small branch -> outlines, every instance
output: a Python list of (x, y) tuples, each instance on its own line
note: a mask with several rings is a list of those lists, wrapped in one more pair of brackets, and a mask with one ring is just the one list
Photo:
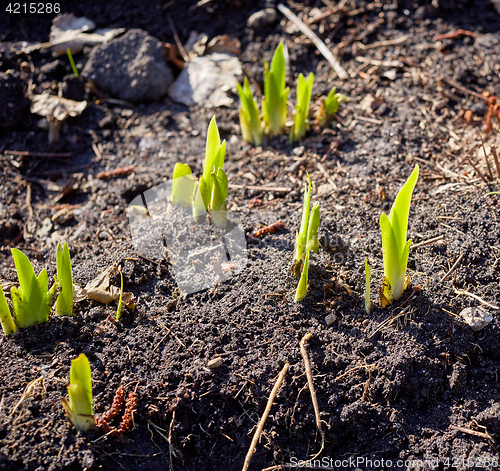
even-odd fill
[(483, 438), (487, 440), (493, 440), (493, 438), (487, 433), (479, 432), (468, 428), (455, 426), (452, 426), (453, 429), (481, 438)]
[(460, 295), (466, 295), (475, 299), (481, 303), (482, 304), (491, 308), (491, 309), (500, 310), (500, 307), (498, 307), (487, 302), (478, 296), (474, 294), (464, 290), (454, 290), (455, 294)]
[(293, 188), (285, 187), (281, 187), (259, 186), (253, 186), (234, 184), (229, 184), (229, 188), (236, 189), (243, 189), (260, 191), (271, 192), (279, 192), (284, 193), (291, 192)]
[(348, 78), (348, 75), (337, 59), (330, 50), (312, 30), (306, 25), (289, 9), (282, 4), (278, 4), (278, 9), (304, 34), (311, 40), (320, 52), (330, 64), (339, 78), (344, 79)]
[(455, 270), (465, 255), (465, 252), (459, 256), (459, 257), (448, 272), (444, 275), (440, 281), (441, 283), (445, 281), (448, 276)]
[(242, 471), (247, 471), (253, 454), (255, 451), (256, 446), (261, 434), (266, 420), (278, 391), (282, 383), (287, 372), (289, 367), (289, 363), (287, 362), (282, 369), (274, 386), (269, 397), (265, 410), (259, 421), (250, 446), (245, 459)]
[(310, 333), (306, 333), (300, 342), (300, 348), (301, 354), (303, 359), (310, 392), (316, 419), (316, 424), (321, 436), (322, 441), (320, 450), (310, 459), (314, 460), (324, 449), (325, 437), (323, 431), (320, 417), (319, 408), (317, 401), (316, 392), (314, 386), (312, 372), (307, 352), (305, 347), (305, 343), (311, 339), (313, 335)]
[(364, 368), (371, 369), (375, 367), (377, 365), (374, 363), (367, 365), (360, 365), (352, 368), (348, 370), (336, 378), (335, 379), (334, 381), (338, 381), (339, 380), (348, 374), (359, 369)]
[(41, 152), (23, 151), (5, 150), (3, 155), (9, 155), (25, 157), (29, 157), (52, 158), (68, 158), (72, 157), (72, 153), (45, 153)]
[(320, 162), (317, 162), (317, 167), (327, 180), (330, 184), (332, 187), (332, 189), (337, 190), (338, 188), (337, 186), (329, 174), (324, 167)]
[(444, 240), (444, 236), (440, 235), (440, 236), (435, 237), (418, 243), (411, 246), (413, 247), (410, 248), (415, 249), (424, 246), (430, 245), (434, 243), (439, 241)]

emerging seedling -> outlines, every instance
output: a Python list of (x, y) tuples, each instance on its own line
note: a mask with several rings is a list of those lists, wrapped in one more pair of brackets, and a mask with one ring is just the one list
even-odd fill
[(300, 140), (305, 137), (306, 131), (309, 127), (308, 117), (314, 79), (314, 74), (310, 72), (306, 81), (303, 74), (301, 73), (298, 78), (297, 87), (297, 101), (294, 119), (294, 123), (291, 129), (290, 136), (290, 143), (295, 142)]
[(4, 292), (0, 285), (0, 321), (2, 328), (4, 332), (7, 336), (15, 332), (17, 329), (11, 314)]
[(265, 132), (272, 137), (281, 134), (285, 124), (287, 115), (287, 101), (289, 89), (285, 85), (286, 67), (283, 49), (283, 44), (281, 41), (274, 53), (270, 66), (266, 59), (264, 59), (264, 92), (265, 96), (262, 103), (263, 118), (265, 125)]
[(123, 288), (123, 274), (120, 268), (121, 285), (120, 290), (120, 292), (119, 301), (116, 314), (116, 321), (120, 321), (121, 319), (122, 304)]
[(74, 74), (76, 78), (79, 78), (79, 73), (76, 67), (71, 51), (69, 47), (66, 50), (71, 67)]
[(196, 221), (201, 212), (211, 211), (212, 216), (212, 220), (217, 227), (226, 228), (227, 217), (226, 200), (228, 192), (228, 180), (222, 168), (224, 163), (226, 148), (226, 141), (220, 141), (220, 137), (215, 118), (213, 116), (208, 129), (205, 158), (203, 175), (199, 179), (194, 198), (193, 209), (193, 214)]
[(320, 207), (317, 201), (310, 212), (311, 180), (308, 174), (308, 184), (305, 188), (301, 226), (300, 231), (296, 232), (295, 262), (294, 267), (294, 273), (298, 274), (303, 263), (301, 275), (295, 298), (295, 303), (303, 300), (307, 294), (308, 284), (309, 252), (312, 251), (317, 254), (319, 250), (319, 243), (317, 235), (320, 222)]
[(57, 315), (73, 316), (73, 288), (72, 269), (69, 250), (67, 243), (65, 241), (63, 248), (58, 244), (56, 251), (57, 279), (60, 285), (61, 290), (57, 298), (55, 305), (55, 310)]
[(299, 302), (303, 300), (306, 296), (308, 288), (308, 280), (309, 258), (310, 250), (311, 249), (307, 248), (305, 259), (302, 272), (296, 292), (294, 302)]
[(196, 185), (196, 181), (193, 177), (191, 168), (186, 164), (180, 163), (176, 163), (174, 167), (172, 186), (171, 202), (175, 205), (179, 204), (185, 207), (191, 207), (193, 203), (193, 198)]
[(365, 312), (369, 315), (372, 307), (370, 295), (370, 288), (371, 272), (367, 257), (365, 257)]
[(67, 416), (73, 425), (80, 431), (87, 431), (94, 428), (94, 422), (92, 402), (92, 392), (91, 371), (89, 362), (87, 358), (83, 353), (77, 358), (72, 360), (70, 372), (70, 384), (68, 388), (69, 402), (66, 398), (62, 398), (62, 404)]
[(37, 277), (29, 260), (24, 253), (17, 249), (11, 249), (16, 268), (20, 286), (19, 288), (11, 287), (11, 297), (13, 305), (14, 318), (18, 327), (23, 328), (28, 327), (34, 324), (47, 321), (56, 297), (59, 284), (57, 280), (48, 292), (48, 275), (44, 268)]
[(316, 120), (320, 126), (325, 127), (334, 117), (338, 110), (341, 103), (346, 101), (349, 99), (346, 95), (336, 92), (336, 87), (333, 87), (327, 96), (322, 103), (317, 113)]
[(243, 139), (249, 143), (259, 146), (262, 144), (263, 137), (263, 133), (259, 114), (259, 110), (251, 92), (250, 85), (247, 77), (245, 77), (243, 87), (239, 84), (237, 84), (238, 93), (241, 101), (239, 113), (240, 126), (242, 131)]
[(411, 240), (406, 241), (409, 212), (411, 197), (418, 178), (419, 171), (419, 167), (417, 164), (413, 172), (399, 192), (392, 206), (389, 216), (382, 212), (380, 219), (380, 224), (382, 235), (382, 241), (384, 272), (383, 285), (381, 289), (381, 303), (383, 307), (391, 303), (399, 298), (407, 287), (409, 282), (409, 276), (406, 278), (406, 271)]

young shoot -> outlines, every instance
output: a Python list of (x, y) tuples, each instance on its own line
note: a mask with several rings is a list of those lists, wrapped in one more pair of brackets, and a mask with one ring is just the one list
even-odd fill
[(302, 217), (300, 229), (296, 234), (295, 257), (296, 268), (304, 261), (306, 249), (308, 246), (314, 253), (318, 253), (319, 249), (319, 244), (317, 236), (320, 220), (320, 209), (318, 201), (315, 203), (310, 215), (311, 182), (310, 178), (308, 173), (308, 185), (306, 185), (304, 193)]
[(121, 283), (120, 292), (119, 301), (116, 314), (116, 321), (120, 321), (121, 319), (122, 306), (123, 288), (123, 274), (121, 268), (120, 271)]
[(370, 295), (370, 288), (371, 272), (367, 257), (365, 257), (365, 312), (369, 315), (372, 307)]
[(308, 246), (306, 253), (305, 259), (301, 275), (297, 288), (294, 300), (294, 302), (300, 302), (306, 297), (308, 288), (308, 279), (309, 259), (310, 249)]
[(262, 109), (265, 128), (265, 132), (272, 137), (281, 134), (285, 124), (287, 115), (287, 103), (289, 88), (286, 88), (285, 80), (286, 74), (286, 66), (283, 48), (283, 42), (280, 42), (275, 51), (270, 66), (266, 59), (264, 59), (264, 98), (262, 104)]
[(65, 241), (63, 248), (58, 244), (56, 251), (57, 281), (58, 280), (61, 290), (57, 298), (55, 305), (55, 310), (57, 315), (73, 316), (73, 288), (72, 269), (69, 250), (67, 243)]
[(409, 282), (409, 275), (406, 277), (406, 271), (411, 240), (406, 241), (410, 205), (412, 194), (418, 178), (419, 172), (419, 167), (417, 164), (413, 172), (399, 192), (392, 206), (389, 216), (382, 212), (380, 219), (380, 225), (382, 236), (382, 241), (384, 272), (383, 285), (381, 289), (381, 303), (383, 307), (400, 298), (400, 297), (407, 287)]
[(317, 117), (317, 121), (320, 126), (324, 127), (329, 124), (332, 120), (339, 109), (340, 103), (347, 101), (349, 99), (346, 95), (336, 92), (336, 87), (333, 87), (321, 105), (318, 111)]
[(184, 207), (191, 207), (193, 203), (193, 198), (196, 185), (196, 181), (192, 175), (192, 171), (188, 164), (178, 163), (175, 164), (173, 173), (172, 188), (171, 203), (175, 205), (179, 204)]
[(0, 285), (0, 322), (5, 335), (10, 335), (16, 331), (17, 329), (11, 314), (4, 292)]
[(300, 231), (296, 232), (295, 262), (294, 269), (294, 273), (298, 274), (302, 266), (302, 270), (295, 297), (295, 302), (301, 301), (306, 297), (308, 286), (308, 274), (310, 250), (317, 254), (319, 250), (318, 231), (320, 223), (320, 206), (317, 201), (310, 211), (311, 181), (308, 174), (308, 183), (305, 187), (302, 216)]
[(263, 137), (263, 133), (259, 114), (259, 110), (251, 92), (250, 85), (247, 77), (245, 77), (243, 87), (239, 84), (237, 84), (237, 88), (241, 103), (239, 113), (240, 126), (242, 131), (243, 139), (247, 142), (259, 146), (262, 144)]
[(294, 118), (294, 123), (291, 129), (290, 136), (290, 142), (292, 143), (300, 140), (304, 138), (309, 125), (308, 117), (314, 79), (314, 74), (311, 72), (305, 80), (303, 73), (299, 74), (297, 85), (297, 101)]
[(224, 163), (226, 148), (226, 141), (220, 141), (220, 137), (215, 118), (213, 116), (208, 129), (205, 158), (203, 174), (199, 179), (194, 198), (193, 207), (193, 214), (196, 220), (198, 220), (198, 214), (209, 211), (213, 212), (212, 216), (212, 220), (217, 227), (225, 228), (227, 219), (226, 200), (228, 192), (228, 180), (222, 168)]
[(79, 78), (79, 73), (76, 67), (71, 51), (69, 47), (66, 50), (71, 67), (74, 74), (76, 78)]
[(70, 371), (70, 384), (68, 387), (69, 402), (66, 398), (62, 398), (62, 404), (67, 416), (73, 425), (80, 431), (87, 431), (94, 428), (94, 422), (92, 400), (92, 392), (91, 371), (89, 362), (87, 358), (84, 354), (79, 354), (81, 355), (72, 361)]
[(13, 307), (14, 318), (18, 327), (23, 328), (28, 327), (35, 324), (44, 322), (48, 320), (49, 314), (55, 301), (59, 284), (57, 280), (48, 292), (48, 275), (44, 268), (37, 277), (29, 260), (24, 253), (17, 249), (11, 249), (15, 264), (20, 286), (19, 288), (11, 287), (11, 296)]

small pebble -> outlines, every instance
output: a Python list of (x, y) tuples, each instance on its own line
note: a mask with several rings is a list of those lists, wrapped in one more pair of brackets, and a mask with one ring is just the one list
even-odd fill
[(213, 369), (217, 368), (221, 366), (223, 362), (223, 359), (219, 357), (215, 358), (214, 358), (208, 362), (207, 366), (209, 369)]
[(329, 326), (330, 326), (336, 321), (337, 317), (333, 312), (325, 317), (326, 324)]

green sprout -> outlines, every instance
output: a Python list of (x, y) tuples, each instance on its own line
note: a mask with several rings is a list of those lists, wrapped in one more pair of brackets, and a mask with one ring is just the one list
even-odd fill
[(306, 297), (308, 288), (308, 281), (309, 259), (310, 249), (308, 246), (306, 253), (303, 268), (297, 289), (295, 295), (294, 302), (300, 302)]
[(71, 51), (69, 47), (66, 50), (71, 66), (73, 72), (76, 78), (79, 78), (79, 73), (76, 67)]
[(196, 180), (193, 178), (192, 171), (189, 165), (177, 162), (174, 167), (172, 186), (171, 202), (175, 205), (179, 204), (185, 207), (192, 207), (193, 197), (196, 185)]
[(61, 290), (55, 303), (55, 310), (57, 315), (73, 316), (73, 288), (72, 269), (69, 250), (67, 243), (65, 242), (62, 250), (59, 242), (56, 251), (57, 279), (60, 285)]
[(371, 272), (367, 257), (365, 257), (365, 312), (369, 315), (372, 307), (370, 295), (370, 288)]
[(214, 116), (209, 125), (207, 136), (205, 159), (203, 175), (199, 177), (198, 185), (195, 193), (193, 205), (193, 215), (197, 221), (200, 212), (211, 211), (212, 220), (217, 227), (226, 228), (227, 217), (226, 200), (228, 193), (228, 179), (222, 168), (224, 163), (226, 148), (226, 141), (220, 141), (220, 136)]
[(327, 125), (329, 121), (333, 119), (339, 108), (340, 103), (344, 102), (348, 100), (347, 96), (341, 93), (336, 93), (336, 87), (333, 87), (321, 105), (318, 111), (317, 118), (317, 122), (323, 127)]
[(493, 191), (495, 192), (490, 192), (485, 195), (487, 196), (500, 195), (500, 191)]
[(116, 314), (116, 321), (120, 321), (121, 319), (122, 306), (123, 286), (123, 274), (121, 268), (120, 270), (121, 283), (120, 292), (119, 301)]
[(48, 320), (49, 314), (56, 299), (57, 291), (60, 283), (56, 281), (49, 291), (48, 288), (48, 277), (47, 272), (44, 268), (37, 277), (29, 260), (24, 253), (17, 249), (11, 249), (15, 264), (20, 286), (19, 288), (11, 287), (11, 297), (13, 305), (14, 318), (18, 327), (23, 328), (28, 327), (35, 324), (44, 322)]
[(92, 392), (91, 371), (89, 362), (86, 356), (82, 353), (75, 359), (71, 361), (70, 376), (70, 384), (68, 387), (69, 402), (66, 398), (62, 398), (62, 404), (67, 416), (73, 425), (80, 431), (87, 431), (94, 428), (94, 423), (92, 401)]
[(5, 335), (10, 335), (15, 332), (17, 328), (11, 314), (4, 292), (0, 285), (0, 322)]
[(241, 101), (239, 113), (240, 126), (242, 131), (243, 139), (247, 142), (259, 146), (262, 144), (263, 137), (263, 133), (259, 114), (259, 110), (251, 92), (250, 85), (247, 77), (245, 77), (243, 87), (239, 84), (237, 84), (238, 93)]
[(291, 129), (290, 136), (290, 143), (295, 142), (300, 140), (305, 137), (306, 131), (309, 127), (308, 117), (314, 79), (314, 75), (311, 71), (308, 76), (306, 81), (303, 74), (299, 74), (297, 85), (297, 101), (294, 119), (294, 123)]
[(295, 303), (304, 299), (307, 293), (308, 285), (309, 254), (311, 250), (315, 253), (319, 252), (318, 230), (320, 223), (320, 207), (317, 201), (310, 212), (311, 180), (308, 174), (308, 184), (305, 188), (303, 206), (301, 225), (300, 230), (296, 232), (295, 260), (294, 273), (298, 273), (303, 263), (301, 276), (295, 297)]
[(392, 206), (389, 216), (382, 212), (380, 219), (380, 226), (382, 234), (382, 241), (384, 272), (383, 285), (381, 289), (381, 303), (383, 307), (400, 298), (400, 297), (407, 287), (409, 282), (409, 275), (406, 276), (407, 265), (411, 240), (406, 241), (409, 212), (411, 197), (419, 175), (419, 167), (417, 164), (413, 172), (399, 192)]
[(265, 126), (265, 132), (272, 137), (281, 134), (283, 128), (285, 124), (287, 115), (287, 101), (289, 89), (285, 85), (286, 68), (283, 47), (283, 42), (280, 42), (275, 51), (270, 66), (266, 59), (264, 59), (264, 98), (262, 104), (263, 117)]

